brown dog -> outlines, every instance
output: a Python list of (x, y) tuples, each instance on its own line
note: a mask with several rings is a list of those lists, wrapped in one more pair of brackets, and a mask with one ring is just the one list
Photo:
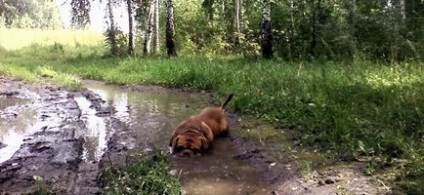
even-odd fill
[(174, 129), (172, 137), (169, 144), (170, 150), (171, 153), (181, 157), (184, 156), (194, 157), (195, 156), (200, 156), (204, 153), (208, 151), (212, 146), (212, 141), (217, 137), (221, 135), (226, 136), (228, 132), (229, 127), (228, 122), (224, 115), (224, 111), (225, 107), (232, 98), (234, 94), (230, 94), (220, 107), (208, 107), (202, 110), (199, 115), (189, 117), (183, 121)]

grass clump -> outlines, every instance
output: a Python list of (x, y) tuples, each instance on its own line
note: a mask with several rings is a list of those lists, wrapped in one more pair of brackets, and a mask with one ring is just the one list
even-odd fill
[(76, 76), (68, 73), (59, 73), (55, 71), (50, 67), (52, 66), (42, 66), (44, 67), (40, 67), (36, 70), (36, 74), (43, 78), (44, 78), (48, 80), (53, 83), (66, 87), (70, 89), (80, 89), (82, 86), (81, 80)]
[(151, 154), (145, 155), (140, 158), (121, 166), (115, 167), (109, 167), (104, 170), (102, 176), (105, 181), (104, 193), (109, 195), (122, 194), (143, 194), (147, 195), (154, 194), (172, 194), (174, 195), (183, 194), (182, 188), (176, 177), (170, 175), (170, 162), (167, 155), (163, 152), (154, 152)]
[(36, 184), (35, 190), (32, 192), (27, 194), (36, 195), (51, 195), (56, 194), (50, 190), (49, 187), (47, 187), (46, 183), (42, 177), (37, 175), (34, 175), (33, 178)]
[(4, 76), (13, 77), (17, 79), (18, 79), (30, 82), (35, 82), (38, 80), (36, 76), (27, 69), (26, 68), (14, 65), (10, 65), (6, 66), (6, 65), (0, 63), (0, 75)]
[(13, 64), (6, 65), (0, 64), (0, 75), (4, 76), (11, 77), (21, 80), (33, 83), (47, 81), (65, 87), (69, 89), (80, 89), (82, 86), (81, 80), (76, 76), (72, 74), (66, 73), (59, 73), (55, 71), (50, 67), (40, 67), (34, 71), (22, 66)]

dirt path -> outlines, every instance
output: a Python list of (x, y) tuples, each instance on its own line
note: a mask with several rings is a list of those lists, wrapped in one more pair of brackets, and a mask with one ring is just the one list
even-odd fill
[[(81, 110), (74, 97), (86, 97), (99, 115), (110, 117), (111, 110), (101, 107), (102, 100), (90, 91), (72, 92), (48, 85), (31, 85), (18, 81), (4, 78), (0, 78), (0, 99), (3, 103), (13, 98), (9, 105), (4, 104), (0, 114), (3, 132), (11, 128), (15, 130), (8, 133), (3, 133), (3, 154), (12, 153), (12, 157), (0, 164), (0, 191), (12, 194), (18, 194), (32, 192), (37, 185), (33, 176), (40, 176), (44, 181), (42, 185), (47, 185), (52, 191), (63, 194), (86, 194), (99, 192), (96, 181), (98, 174), (98, 161), (82, 161), (85, 141), (84, 131), (86, 124), (81, 116)], [(26, 120), (13, 120), (22, 116), (25, 109), (33, 111), (34, 116), (33, 125), (25, 126)], [(14, 142), (19, 142), (18, 148), (8, 147)]]
[[(98, 179), (100, 170), (106, 166), (123, 164), (128, 150), (140, 152), (150, 151), (155, 149), (166, 150), (167, 137), (172, 126), (185, 117), (196, 112), (208, 102), (203, 102), (204, 97), (187, 93), (181, 95), (181, 90), (170, 90), (158, 87), (142, 86), (125, 87), (126, 89), (115, 87), (104, 89), (102, 83), (94, 83), (91, 90), (69, 91), (49, 85), (31, 84), (0, 77), (0, 193), (19, 194), (31, 192), (39, 185), (46, 185), (51, 191), (61, 194), (96, 194), (100, 192)], [(360, 166), (339, 166), (317, 172), (311, 172), (310, 177), (306, 180), (300, 178), (299, 171), (290, 153), (284, 152), (290, 150), (272, 138), (260, 139), (243, 136), (246, 130), (262, 131), (261, 126), (245, 126), (242, 119), (235, 115), (229, 115), (233, 133), (229, 137), (217, 141), (215, 149), (210, 155), (197, 159), (187, 159), (173, 158), (173, 174), (178, 174), (188, 194), (334, 194), (338, 193), (357, 194), (377, 194), (381, 192), (372, 178), (361, 175)], [(40, 176), (43, 180), (42, 184), (35, 182), (34, 176)], [(149, 91), (152, 95), (138, 95)]]

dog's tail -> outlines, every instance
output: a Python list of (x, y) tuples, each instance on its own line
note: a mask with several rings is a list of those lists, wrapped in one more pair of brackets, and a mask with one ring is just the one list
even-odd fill
[(222, 104), (220, 107), (220, 108), (225, 109), (226, 106), (230, 101), (233, 97), (233, 94), (230, 94)]

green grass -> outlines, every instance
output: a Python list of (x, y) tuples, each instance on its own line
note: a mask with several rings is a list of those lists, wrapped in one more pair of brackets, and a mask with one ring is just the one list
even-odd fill
[(183, 194), (182, 189), (176, 177), (171, 175), (170, 174), (170, 163), (167, 155), (163, 152), (155, 152), (155, 153), (139, 157), (134, 161), (122, 166), (110, 166), (104, 170), (102, 176), (106, 183), (104, 194), (109, 195), (134, 194), (143, 194), (147, 195), (154, 194), (170, 194), (174, 195)]
[(77, 47), (55, 44), (44, 46), (37, 44), (14, 51), (0, 52), (0, 72), (9, 76), (30, 77), (26, 72), (38, 72), (37, 75), (55, 75), (51, 72), (62, 73), (119, 84), (152, 84), (170, 87), (183, 87), (199, 90), (213, 91), (217, 95), (216, 100), (220, 100), (231, 92), (236, 95), (229, 106), (237, 112), (264, 118), (297, 135), (302, 144), (330, 154), (336, 159), (351, 160), (366, 159), (372, 162), (369, 170), (388, 170), (392, 167), (400, 166), (397, 159), (403, 159), (402, 169), (392, 172), (394, 179), (402, 179), (402, 189), (412, 193), (424, 193), (424, 160), (424, 114), (424, 76), (423, 63), (414, 62), (395, 65), (384, 65), (363, 61), (347, 64), (333, 62), (321, 63), (289, 63), (276, 60), (272, 61), (246, 59), (217, 56), (213, 58), (190, 56), (175, 58), (102, 58), (105, 48), (98, 45), (85, 45)]
[(103, 43), (104, 38), (100, 33), (92, 31), (84, 31), (62, 30), (52, 30), (30, 29), (12, 29), (0, 28), (0, 44), (4, 49), (9, 50), (17, 50), (33, 45), (48, 46), (56, 44), (64, 45), (68, 45), (74, 47), (79, 47), (83, 45), (95, 45)]
[(50, 190), (49, 187), (47, 187), (46, 183), (42, 177), (37, 175), (34, 175), (33, 178), (36, 184), (36, 186), (33, 192), (32, 192), (28, 194), (39, 195), (51, 195), (56, 194)]
[(3, 65), (5, 64), (0, 63), (0, 75), (9, 77), (13, 77), (20, 80), (26, 81), (31, 83), (42, 82), (46, 82), (44, 81), (50, 82), (69, 89), (79, 89), (83, 86), (79, 77), (72, 74), (64, 73), (59, 73), (51, 69), (51, 67), (43, 66), (45, 67), (39, 67), (35, 70), (29, 70), (25, 67), (19, 65), (11, 64)]

